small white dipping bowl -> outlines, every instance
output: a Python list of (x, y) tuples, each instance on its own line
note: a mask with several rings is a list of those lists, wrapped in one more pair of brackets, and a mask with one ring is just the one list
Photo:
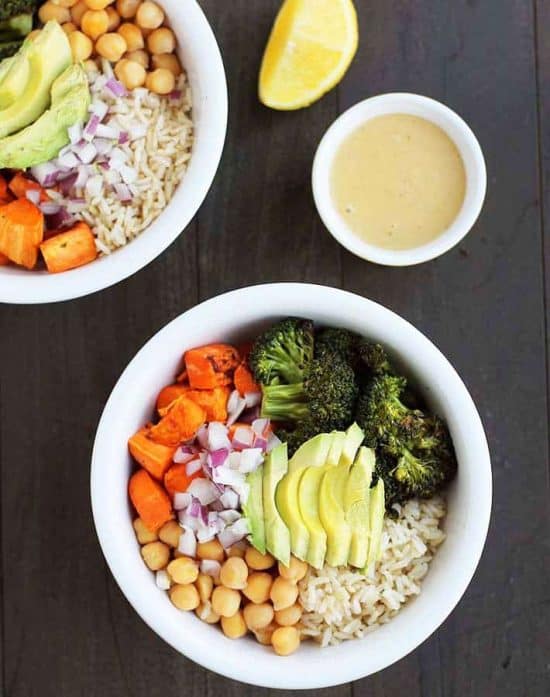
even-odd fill
[(169, 204), (156, 220), (135, 239), (110, 255), (101, 257), (87, 265), (59, 274), (51, 274), (45, 271), (29, 271), (13, 266), (0, 266), (0, 302), (26, 304), (49, 303), (80, 297), (108, 287), (134, 274), (162, 253), (189, 223), (199, 208), (211, 185), (221, 157), (226, 134), (228, 103), (225, 73), (218, 45), (205, 15), (195, 0), (159, 0), (177, 37), (179, 58), (187, 73), (192, 91), (195, 137), (193, 151), (188, 169)]
[[(413, 265), (430, 260), (446, 252), (460, 241), (470, 230), (480, 213), (486, 193), (486, 168), (480, 145), (472, 131), (458, 115), (442, 103), (423, 96), (405, 93), (390, 93), (366, 99), (347, 110), (330, 126), (320, 142), (314, 159), (312, 175), (312, 185), (315, 204), (325, 225), (336, 240), (354, 254), (362, 258), (382, 265), (395, 266)], [(330, 177), (334, 158), (341, 144), (351, 133), (371, 119), (385, 114), (407, 114), (423, 118), (434, 123), (447, 133), (460, 152), (466, 170), (466, 192), (462, 207), (451, 226), (431, 242), (415, 248), (403, 250), (391, 250), (370, 244), (359, 238), (348, 226), (337, 210), (331, 192)]]
[[(181, 653), (201, 665), (226, 676), (255, 685), (289, 689), (321, 688), (359, 679), (389, 666), (417, 647), (443, 622), (465, 592), (478, 563), (486, 537), (490, 514), (492, 485), (489, 452), (484, 432), (477, 410), (463, 382), (439, 350), (418, 330), (388, 309), (354, 294), (327, 287), (303, 284), (273, 284), (244, 288), (213, 298), (181, 315), (156, 334), (137, 354), (119, 379), (107, 403), (96, 434), (91, 468), (91, 495), (94, 519), (101, 547), (114, 576), (126, 597), (150, 628)], [(294, 655), (283, 658), (251, 638), (232, 640), (225, 637), (218, 626), (207, 625), (190, 612), (181, 612), (172, 605), (167, 594), (156, 587), (153, 573), (144, 565), (134, 533), (127, 489), (133, 465), (127, 450), (127, 439), (151, 418), (158, 391), (173, 380), (184, 350), (211, 342), (236, 342), (253, 337), (270, 323), (286, 315), (309, 317), (319, 324), (342, 326), (383, 343), (436, 412), (446, 419), (452, 435), (459, 465), (457, 477), (447, 492), (448, 513), (443, 524), (447, 537), (435, 556), (418, 596), (404, 607), (395, 618), (362, 640), (347, 641), (336, 647), (324, 649), (306, 641)]]

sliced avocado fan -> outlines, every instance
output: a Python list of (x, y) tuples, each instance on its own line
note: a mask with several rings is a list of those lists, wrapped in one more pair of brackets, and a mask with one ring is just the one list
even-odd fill
[(366, 565), (369, 546), (370, 532), (370, 488), (375, 462), (375, 455), (374, 450), (362, 446), (359, 450), (357, 458), (350, 471), (346, 484), (344, 498), (344, 508), (347, 521), (351, 528), (351, 539), (348, 563), (354, 567), (362, 568)]
[(249, 541), (255, 548), (263, 554), (265, 554), (266, 548), (263, 497), (262, 489), (263, 475), (263, 465), (258, 468), (247, 476), (247, 482), (249, 486), (249, 494), (247, 500), (243, 505), (243, 512), (249, 523), (250, 530)]
[(290, 560), (290, 534), (288, 528), (282, 519), (276, 506), (275, 495), (278, 484), (287, 472), (288, 464), (287, 445), (284, 443), (274, 448), (266, 457), (263, 466), (263, 503), (266, 541), (266, 549), (278, 560), (288, 567)]

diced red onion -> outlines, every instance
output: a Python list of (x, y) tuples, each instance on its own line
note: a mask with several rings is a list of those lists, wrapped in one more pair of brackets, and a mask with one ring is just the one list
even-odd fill
[(196, 439), (202, 448), (208, 448), (208, 426), (204, 423), (198, 430), (196, 435)]
[(171, 583), (170, 578), (166, 570), (162, 569), (156, 572), (155, 579), (156, 584), (159, 589), (165, 591), (169, 590)]
[(239, 418), (239, 421), (245, 423), (250, 424), (257, 419), (260, 415), (260, 410), (259, 405), (255, 407), (251, 408), (244, 411)]
[(209, 480), (202, 478), (197, 478), (190, 483), (187, 490), (191, 495), (199, 501), (202, 506), (206, 506), (212, 502), (220, 498), (220, 493), (217, 487)]
[(257, 435), (262, 437), (266, 435), (269, 429), (270, 425), (270, 420), (265, 418), (260, 418), (252, 421), (252, 428)]
[(71, 220), (71, 216), (67, 212), (66, 208), (60, 208), (59, 212), (53, 215), (47, 217), (47, 229), (58, 229)]
[(78, 168), (76, 177), (72, 184), (75, 189), (83, 189), (88, 181), (90, 174), (87, 166), (82, 165)]
[(227, 549), (243, 539), (250, 532), (248, 522), (246, 519), (241, 517), (240, 519), (227, 527), (217, 535), (219, 541), (225, 549)]
[(230, 449), (230, 442), (228, 436), (228, 431), (225, 425), (219, 422), (211, 422), (208, 427), (208, 448), (211, 452), (225, 448)]
[(195, 453), (185, 448), (185, 446), (180, 446), (174, 454), (173, 458), (173, 462), (177, 464), (185, 463), (191, 460), (196, 457)]
[(92, 114), (82, 134), (85, 141), (91, 142), (95, 136), (99, 125), (101, 120), (96, 114)]
[(78, 145), (74, 146), (74, 151), (80, 160), (85, 164), (89, 164), (95, 159), (97, 155), (97, 151), (95, 147), (92, 143), (88, 143), (85, 145)]
[(239, 497), (237, 493), (230, 488), (226, 488), (224, 492), (220, 497), (220, 501), (226, 509), (236, 509), (239, 504)]
[(238, 427), (235, 431), (233, 438), (232, 444), (235, 449), (241, 450), (245, 448), (252, 447), (254, 440), (254, 434), (252, 430), (248, 428), (242, 427)]
[(131, 184), (136, 182), (138, 176), (135, 169), (126, 165), (122, 165), (120, 168), (120, 173), (123, 179), (126, 184)]
[(116, 194), (119, 201), (123, 203), (131, 202), (132, 198), (132, 195), (127, 185), (122, 183), (117, 182), (113, 184), (113, 188)]
[(184, 528), (180, 536), (177, 549), (182, 554), (189, 557), (195, 557), (196, 555), (197, 540), (193, 531), (188, 528)]
[(212, 560), (202, 560), (200, 564), (200, 572), (206, 575), (208, 575), (214, 578), (218, 578), (221, 569), (221, 565), (218, 561)]
[(214, 469), (224, 464), (227, 459), (229, 455), (229, 448), (221, 448), (210, 453), (210, 464)]
[(82, 138), (82, 125), (79, 123), (77, 123), (68, 128), (68, 133), (70, 140), (71, 144), (77, 144)]
[(114, 170), (110, 169), (106, 171), (105, 171), (103, 176), (104, 176), (105, 181), (109, 184), (113, 186), (118, 183), (120, 183), (120, 176), (118, 172)]
[(109, 107), (107, 103), (99, 100), (94, 100), (89, 108), (89, 112), (97, 116), (102, 122), (108, 112)]
[(61, 206), (59, 203), (51, 201), (52, 202), (44, 202), (39, 205), (39, 207), (43, 214), (48, 216), (55, 215), (61, 210)]
[(95, 138), (93, 142), (99, 156), (100, 155), (107, 155), (112, 151), (113, 147), (113, 143), (107, 139), (97, 137), (99, 138)]
[(267, 443), (266, 450), (266, 452), (269, 452), (282, 443), (282, 441), (277, 437), (275, 433), (272, 432), (269, 436)]
[(182, 95), (182, 92), (183, 91), (175, 89), (177, 90), (173, 90), (169, 95), (169, 98), (172, 100), (177, 100), (181, 99)]
[(188, 477), (192, 476), (197, 472), (202, 469), (202, 465), (200, 460), (201, 459), (197, 458), (190, 461), (186, 463), (186, 473)]
[(96, 136), (100, 138), (110, 139), (118, 141), (120, 130), (114, 126), (103, 124), (98, 124), (96, 131)]
[(202, 525), (197, 532), (197, 539), (199, 543), (203, 543), (208, 542), (214, 539), (217, 533), (214, 532), (211, 528), (206, 525)]
[(129, 142), (130, 141), (130, 137), (127, 131), (121, 131), (119, 135), (118, 143), (119, 145), (123, 145)]
[(241, 451), (235, 451), (230, 454), (227, 462), (227, 466), (232, 470), (238, 470), (240, 466), (241, 460)]
[(103, 177), (99, 174), (88, 179), (85, 186), (87, 194), (92, 198), (100, 196), (103, 190)]
[(79, 176), (79, 172), (75, 172), (66, 177), (67, 178), (62, 179), (59, 185), (61, 191), (65, 196), (69, 196)]
[(216, 501), (212, 502), (209, 507), (212, 511), (220, 512), (226, 509), (228, 507), (221, 503), (221, 499)]
[(40, 191), (35, 189), (30, 189), (25, 192), (25, 196), (27, 199), (29, 201), (35, 205), (39, 206), (41, 196)]
[(232, 524), (242, 517), (240, 513), (236, 510), (231, 509), (227, 509), (222, 511), (218, 514), (221, 519), (228, 525)]
[(263, 451), (265, 451), (267, 446), (267, 440), (264, 438), (260, 437), (256, 437), (254, 441), (254, 446), (255, 448), (259, 448)]
[(124, 85), (113, 78), (109, 78), (105, 84), (105, 88), (115, 97), (125, 97), (128, 93)]
[(225, 465), (223, 465), (213, 470), (213, 478), (214, 482), (232, 487), (236, 489), (244, 483), (244, 475), (236, 470), (232, 469)]
[(57, 165), (64, 168), (68, 168), (70, 171), (79, 165), (79, 160), (73, 152), (69, 152), (58, 156), (56, 161)]
[(47, 162), (35, 166), (30, 169), (31, 173), (34, 178), (41, 185), (46, 187), (51, 186), (57, 181), (58, 168), (51, 162)]
[(187, 492), (178, 492), (174, 494), (174, 509), (177, 511), (186, 509), (190, 505), (192, 501), (192, 495)]
[(254, 471), (263, 463), (263, 456), (261, 448), (252, 448), (241, 451), (241, 459), (238, 471), (246, 474)]
[(251, 408), (256, 406), (260, 404), (262, 396), (260, 392), (247, 392), (244, 396), (246, 403), (246, 408)]

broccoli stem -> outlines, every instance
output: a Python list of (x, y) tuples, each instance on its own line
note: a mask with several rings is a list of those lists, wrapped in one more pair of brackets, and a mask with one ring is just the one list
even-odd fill
[(285, 422), (293, 422), (302, 420), (309, 416), (309, 407), (307, 403), (307, 399), (302, 382), (289, 385), (280, 385), (264, 386), (261, 413), (262, 417)]

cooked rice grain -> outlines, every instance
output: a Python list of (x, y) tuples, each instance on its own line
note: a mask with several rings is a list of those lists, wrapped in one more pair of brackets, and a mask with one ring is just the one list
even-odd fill
[(326, 566), (319, 571), (312, 569), (306, 578), (300, 582), (300, 601), (304, 609), (303, 620), (303, 636), (312, 638), (323, 646), (336, 645), (345, 640), (362, 637), (379, 626), (388, 622), (411, 597), (419, 594), (421, 589), (420, 583), (428, 571), (429, 564), (437, 547), (444, 541), (445, 535), (439, 526), (446, 512), (445, 503), (440, 496), (426, 501), (412, 500), (398, 508), (398, 517), (393, 519), (386, 516), (383, 530), (381, 558), (372, 575), (368, 576), (349, 567), (334, 568)]
[[(147, 127), (146, 137), (118, 147), (127, 154), (127, 165), (137, 172), (137, 180), (131, 185), (134, 195), (130, 203), (121, 203), (111, 187), (105, 186), (101, 196), (93, 198), (86, 196), (87, 207), (79, 214), (92, 228), (96, 237), (96, 245), (100, 253), (108, 254), (133, 239), (152, 223), (164, 209), (172, 197), (188, 166), (193, 145), (192, 96), (187, 78), (184, 74), (179, 77), (176, 89), (181, 92), (181, 98), (159, 97), (144, 88), (135, 89), (123, 98), (106, 98), (101, 75), (98, 88), (101, 92), (101, 99), (109, 104), (109, 114), (114, 115), (119, 129), (131, 131), (138, 122)], [(104, 64), (104, 71), (108, 70)]]

